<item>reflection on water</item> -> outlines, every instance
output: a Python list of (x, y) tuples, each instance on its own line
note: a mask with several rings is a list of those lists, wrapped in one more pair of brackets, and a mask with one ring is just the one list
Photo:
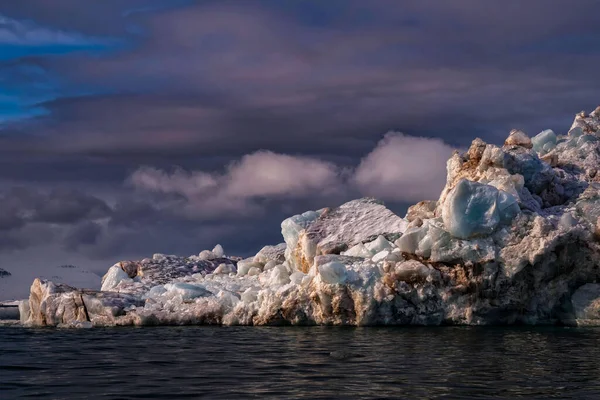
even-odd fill
[(0, 327), (0, 398), (165, 398), (259, 398), (268, 395), (278, 398), (510, 398), (522, 396), (542, 398), (600, 398), (600, 330), (563, 328), (483, 328), (461, 327), (417, 328), (353, 328), (181, 327), (74, 330), (26, 329)]

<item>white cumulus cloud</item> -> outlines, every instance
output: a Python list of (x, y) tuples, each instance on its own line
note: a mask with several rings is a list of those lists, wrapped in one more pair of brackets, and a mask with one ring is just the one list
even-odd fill
[(446, 175), (446, 162), (451, 155), (454, 149), (440, 139), (409, 136), (401, 133), (389, 132), (377, 145), (375, 149), (363, 158), (356, 170), (353, 179), (354, 183), (364, 195), (377, 197), (384, 200), (417, 202), (422, 200), (437, 199), (445, 183)]
[(165, 205), (178, 211), (199, 216), (216, 216), (224, 213), (251, 214), (265, 211), (259, 200), (324, 199), (336, 197), (340, 199), (363, 195), (375, 197), (386, 201), (413, 202), (428, 199), (437, 199), (445, 183), (446, 162), (454, 149), (439, 139), (408, 136), (400, 133), (389, 132), (360, 162), (356, 168), (348, 170), (329, 162), (308, 157), (280, 154), (268, 151), (260, 151), (247, 155), (227, 166), (222, 173), (211, 173), (203, 171), (185, 171), (180, 169), (170, 172), (147, 166), (140, 168), (129, 177), (128, 182), (138, 190), (156, 194), (175, 195)]

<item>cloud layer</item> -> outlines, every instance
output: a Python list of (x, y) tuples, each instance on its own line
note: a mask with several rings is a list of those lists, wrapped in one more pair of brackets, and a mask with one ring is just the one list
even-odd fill
[(260, 151), (244, 156), (238, 161), (231, 163), (223, 174), (200, 171), (188, 172), (177, 168), (172, 174), (152, 167), (141, 167), (129, 177), (128, 182), (136, 189), (165, 196), (162, 203), (189, 215), (218, 217), (224, 214), (244, 215), (260, 212), (260, 204), (266, 201), (308, 198), (321, 201), (348, 198), (352, 195), (370, 196), (396, 202), (414, 202), (426, 199), (437, 199), (445, 181), (446, 161), (452, 153), (453, 148), (439, 139), (414, 137), (390, 131), (369, 154), (364, 157), (356, 168), (340, 166), (309, 157), (278, 154), (268, 151)]

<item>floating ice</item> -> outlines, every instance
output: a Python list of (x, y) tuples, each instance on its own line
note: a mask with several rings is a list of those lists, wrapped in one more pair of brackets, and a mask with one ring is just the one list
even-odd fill
[(600, 325), (600, 272), (597, 267), (600, 256), (600, 140), (600, 112), (591, 116), (577, 115), (568, 136), (558, 136), (546, 130), (532, 140), (533, 151), (525, 134), (514, 130), (501, 148), (476, 139), (465, 154), (456, 153), (448, 160), (446, 185), (437, 200), (424, 201), (410, 207), (404, 220), (375, 199), (358, 199), (333, 208), (311, 211), (287, 219), (281, 224), (285, 244), (264, 247), (255, 256), (242, 260), (225, 254), (218, 246), (200, 256), (180, 257), (158, 254), (151, 259), (120, 263), (110, 268), (104, 279), (103, 291), (81, 290), (39, 279), (32, 285), (29, 301), (20, 308), (25, 325), (74, 326), (154, 325), (161, 324), (292, 325), (333, 325), (546, 324)]

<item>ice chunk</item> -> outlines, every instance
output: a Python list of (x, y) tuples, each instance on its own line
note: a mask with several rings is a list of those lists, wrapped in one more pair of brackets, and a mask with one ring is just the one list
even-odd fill
[(394, 270), (395, 276), (397, 280), (404, 281), (409, 283), (422, 282), (432, 278), (436, 275), (433, 269), (415, 260), (404, 261), (406, 262), (397, 263)]
[(376, 263), (377, 263), (386, 259), (390, 254), (390, 250), (388, 250), (387, 249), (379, 252), (375, 255), (372, 257), (372, 261)]
[(163, 285), (158, 285), (153, 287), (142, 297), (145, 298), (155, 298), (162, 295), (167, 292), (167, 291)]
[(503, 190), (498, 191), (497, 205), (500, 216), (502, 222), (509, 222), (520, 212), (520, 208), (518, 204), (517, 198), (513, 195)]
[(282, 234), (288, 250), (295, 248), (297, 244), (300, 232), (306, 228), (310, 223), (314, 221), (318, 218), (320, 214), (314, 211), (307, 211), (302, 214), (293, 216), (284, 220), (281, 224)]
[(233, 310), (238, 303), (240, 302), (240, 298), (236, 297), (232, 292), (220, 290), (217, 294), (217, 299), (219, 299), (220, 303), (225, 310), (227, 312)]
[(216, 258), (217, 258), (213, 252), (209, 250), (202, 250), (204, 251), (200, 252), (199, 257), (198, 255), (199, 260), (212, 260)]
[(380, 235), (398, 235), (406, 229), (407, 222), (387, 208), (380, 202), (370, 198), (364, 198), (348, 202), (338, 207), (330, 209), (322, 214), (317, 220), (307, 225), (298, 236), (298, 240), (294, 242), (294, 249), (289, 244), (286, 253), (286, 259), (296, 269), (307, 272), (317, 255), (332, 254), (337, 254), (362, 242), (363, 243), (372, 240)]
[(298, 244), (300, 233), (320, 216), (320, 212), (310, 211), (305, 212), (305, 213), (285, 219), (281, 224), (281, 230), (286, 246), (285, 253), (285, 259), (290, 261), (295, 269), (298, 269), (300, 266), (297, 260), (292, 257), (292, 253), (296, 248)]
[(455, 237), (466, 239), (478, 236), (489, 235), (497, 228), (501, 221), (510, 221), (519, 211), (516, 199), (511, 194), (501, 191), (492, 186), (471, 181), (462, 178), (450, 192), (443, 205), (442, 216), (445, 228)]
[(241, 299), (244, 303), (248, 304), (253, 302), (257, 300), (258, 294), (256, 290), (252, 288), (247, 288), (241, 295)]
[(212, 294), (202, 286), (182, 282), (178, 282), (174, 283), (165, 284), (164, 288), (166, 291), (166, 295), (171, 296), (180, 295), (183, 300), (189, 300), (194, 299), (198, 297), (204, 297)]
[(298, 271), (296, 271), (290, 275), (290, 278), (291, 282), (297, 285), (301, 285), (303, 281), (303, 280), (307, 275), (302, 272)]
[(596, 225), (600, 218), (600, 188), (590, 187), (582, 194), (576, 204), (577, 210), (583, 218), (587, 220), (591, 224)]
[(219, 244), (218, 244), (213, 248), (212, 252), (215, 257), (216, 258), (220, 258), (224, 257), (225, 253), (223, 247)]
[(255, 255), (254, 260), (256, 262), (262, 263), (264, 264), (270, 261), (275, 261), (278, 263), (282, 263), (285, 259), (286, 243), (281, 243), (275, 246), (265, 246)]
[(268, 283), (271, 286), (282, 285), (286, 284), (290, 282), (290, 277), (286, 268), (282, 265), (278, 265), (269, 272), (269, 276)]
[(534, 137), (532, 139), (533, 148), (536, 152), (541, 154), (545, 154), (553, 149), (556, 145), (557, 141), (557, 137), (555, 133), (551, 130), (544, 130)]
[(495, 187), (500, 190), (502, 190), (511, 194), (517, 198), (519, 197), (519, 193), (522, 191), (525, 184), (524, 177), (519, 174), (514, 175), (505, 175), (496, 177), (488, 182), (483, 182)]
[(418, 248), (419, 242), (423, 239), (427, 232), (427, 227), (414, 227), (406, 230), (400, 238), (396, 240), (395, 244), (401, 252), (415, 254)]
[(261, 264), (254, 262), (254, 256), (243, 260), (240, 260), (237, 264), (237, 275), (240, 276), (244, 276), (248, 274), (251, 268), (256, 268), (260, 271), (262, 268)]
[(101, 291), (109, 291), (113, 290), (117, 287), (119, 283), (124, 281), (127, 282), (133, 282), (133, 280), (129, 277), (125, 271), (123, 271), (117, 263), (109, 269), (102, 279), (102, 284)]
[(372, 257), (374, 253), (367, 248), (363, 243), (359, 243), (346, 251), (341, 253), (341, 255), (356, 257), (366, 258), (370, 258)]
[(213, 274), (227, 274), (235, 272), (235, 268), (233, 265), (229, 264), (222, 263), (214, 270)]
[(577, 126), (578, 127), (575, 127), (570, 130), (569, 129), (568, 135), (574, 138), (577, 138), (583, 135), (584, 133), (581, 127)]
[(577, 219), (570, 212), (566, 212), (560, 217), (559, 222), (559, 227), (564, 230), (568, 230), (570, 229), (578, 223)]
[(581, 147), (587, 143), (592, 142), (592, 143), (598, 141), (598, 137), (592, 134), (588, 134), (582, 136), (577, 139), (577, 147)]
[[(263, 270), (263, 271), (267, 271), (272, 269), (278, 265), (281, 265), (277, 263), (278, 262), (274, 260), (270, 260), (264, 265)], [(256, 261), (256, 258), (255, 259)]]
[(261, 273), (261, 269), (257, 266), (252, 266), (248, 271), (247, 275), (250, 276), (255, 276), (260, 274)]
[(371, 253), (375, 254), (387, 249), (391, 249), (393, 246), (383, 235), (379, 235), (375, 240), (371, 242), (366, 244), (367, 249), (371, 251)]
[(334, 261), (318, 266), (318, 270), (322, 281), (329, 284), (340, 284), (346, 281), (347, 274), (347, 270), (345, 265), (340, 262)]
[(532, 148), (532, 142), (528, 135), (521, 130), (513, 129), (510, 133), (508, 138), (506, 139), (505, 144), (506, 145), (519, 146), (527, 148)]

